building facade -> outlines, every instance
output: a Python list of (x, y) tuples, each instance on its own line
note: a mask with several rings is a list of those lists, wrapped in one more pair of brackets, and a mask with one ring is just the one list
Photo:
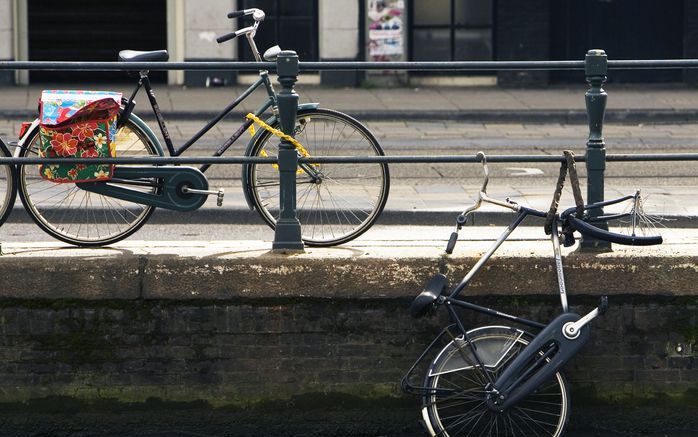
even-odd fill
[[(687, 0), (248, 0), (121, 0), (113, 2), (97, 2), (85, 0), (0, 0), (0, 60), (66, 60), (107, 61), (116, 60), (120, 49), (150, 50), (167, 48), (172, 61), (195, 60), (253, 60), (244, 40), (217, 44), (215, 37), (233, 31), (241, 23), (226, 18), (227, 11), (258, 6), (268, 14), (256, 37), (261, 51), (275, 44), (298, 51), (301, 61), (368, 60), (459, 61), (476, 60), (548, 60), (581, 59), (590, 48), (604, 48), (611, 59), (698, 58), (698, 2)], [(502, 86), (535, 86), (568, 81), (579, 82), (579, 72), (496, 72), (455, 75), (450, 72), (444, 75), (411, 73), (398, 75), (398, 79), (419, 82), (498, 84)], [(103, 73), (0, 71), (0, 82), (5, 84), (56, 81), (110, 81), (125, 77), (121, 72)], [(679, 70), (646, 72), (614, 72), (610, 81), (696, 82), (698, 74)], [(154, 78), (174, 84), (203, 85), (213, 76), (229, 83), (246, 80), (233, 72), (191, 72), (171, 71)], [(320, 75), (304, 74), (306, 80), (338, 85), (356, 85), (376, 78), (361, 72), (324, 72)]]

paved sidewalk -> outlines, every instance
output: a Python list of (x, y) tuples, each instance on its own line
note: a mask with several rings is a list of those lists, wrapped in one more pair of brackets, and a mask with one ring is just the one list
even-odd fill
[[(488, 121), (571, 122), (586, 123), (586, 115), (584, 94), (588, 88), (581, 79), (578, 86), (552, 86), (540, 89), (512, 89), (496, 87), (434, 87), (418, 88), (404, 87), (382, 88), (337, 88), (300, 84), (296, 86), (301, 102), (320, 102), (322, 106), (346, 112), (365, 120), (423, 119), (468, 120), (481, 122)], [(672, 122), (698, 120), (698, 90), (681, 85), (626, 85), (610, 84), (605, 87), (609, 97), (606, 120), (611, 121), (642, 122)], [(247, 87), (238, 85), (219, 88), (188, 88), (176, 86), (156, 85), (155, 91), (162, 109), (168, 118), (212, 118)], [(0, 118), (30, 118), (36, 113), (37, 101), (42, 89), (51, 88), (116, 90), (129, 94), (133, 87), (132, 83), (88, 85), (64, 84), (6, 87), (0, 88)], [(264, 92), (258, 91), (233, 112), (237, 115), (255, 110), (264, 97)], [(147, 113), (147, 98), (140, 93), (141, 114)]]

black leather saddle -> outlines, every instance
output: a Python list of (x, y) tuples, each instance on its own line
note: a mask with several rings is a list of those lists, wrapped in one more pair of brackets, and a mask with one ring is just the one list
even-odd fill
[(119, 51), (119, 61), (124, 62), (153, 62), (168, 61), (169, 57), (167, 50), (145, 51), (125, 50)]

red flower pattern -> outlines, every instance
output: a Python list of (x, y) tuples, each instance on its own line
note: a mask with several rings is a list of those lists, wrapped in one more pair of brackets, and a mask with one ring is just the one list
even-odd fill
[(57, 155), (62, 156), (73, 156), (77, 153), (78, 140), (74, 138), (68, 133), (61, 134), (56, 132), (50, 142), (52, 148), (56, 151)]
[(99, 154), (96, 148), (87, 148), (85, 149), (84, 149), (82, 154), (81, 157), (88, 158), (94, 158), (99, 157)]
[(86, 138), (90, 138), (94, 136), (94, 130), (98, 128), (97, 123), (95, 122), (86, 122), (78, 124), (72, 128), (72, 135), (77, 137), (79, 141), (85, 141)]

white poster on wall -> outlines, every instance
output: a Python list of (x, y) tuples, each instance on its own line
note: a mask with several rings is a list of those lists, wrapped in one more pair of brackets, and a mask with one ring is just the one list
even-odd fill
[(375, 61), (381, 61), (400, 60), (404, 55), (404, 19), (405, 5), (403, 0), (368, 0), (367, 7), (368, 43), (368, 53), (371, 59)]

